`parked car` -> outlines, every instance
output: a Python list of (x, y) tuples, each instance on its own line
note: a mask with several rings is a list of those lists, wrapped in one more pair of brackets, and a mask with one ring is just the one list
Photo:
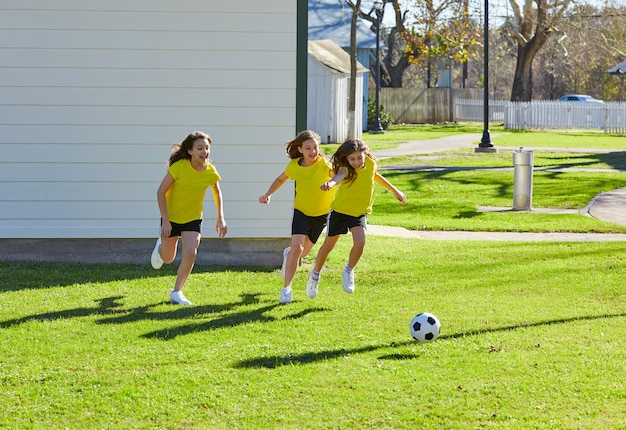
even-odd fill
[(601, 100), (600, 100), (588, 95), (566, 95), (560, 98), (556, 101), (575, 102), (584, 102), (601, 103), (605, 103)]

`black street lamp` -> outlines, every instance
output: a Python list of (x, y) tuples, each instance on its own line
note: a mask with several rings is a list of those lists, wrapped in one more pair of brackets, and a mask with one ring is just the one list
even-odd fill
[(369, 133), (384, 133), (380, 123), (380, 75), (381, 71), (380, 60), (380, 29), (382, 16), (383, 4), (383, 0), (376, 0), (373, 5), (376, 16), (376, 82), (375, 105), (375, 120)]
[(489, 63), (489, 40), (488, 33), (489, 35), (488, 12), (488, 0), (484, 0), (484, 5), (484, 83), (484, 91), (483, 134), (481, 140), (481, 142), (476, 150), (478, 152), (493, 152), (493, 145), (491, 142), (489, 130), (489, 69), (488, 71)]

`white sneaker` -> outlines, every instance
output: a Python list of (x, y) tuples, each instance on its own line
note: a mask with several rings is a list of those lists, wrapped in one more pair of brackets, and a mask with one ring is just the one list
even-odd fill
[(160, 255), (161, 239), (160, 235), (157, 239), (155, 246), (152, 252), (151, 259), (151, 264), (154, 269), (160, 269), (164, 263)]
[(355, 289), (355, 274), (354, 270), (348, 272), (345, 268), (342, 272), (343, 284), (343, 288), (345, 292), (349, 293), (353, 293)]
[(170, 302), (174, 304), (186, 305), (190, 305), (193, 303), (187, 299), (182, 292), (183, 291), (173, 291), (173, 289), (170, 293)]
[(279, 302), (283, 304), (290, 303), (292, 300), (292, 290), (290, 287), (286, 287), (282, 289), (281, 288)]
[(289, 247), (288, 247), (284, 249), (283, 254), (283, 260), (281, 270), (283, 279), (284, 277), (285, 279), (286, 264), (287, 258), (291, 248)]
[(320, 279), (318, 278), (317, 280), (313, 279), (312, 274), (311, 274), (308, 279), (306, 286), (306, 293), (308, 297), (312, 299), (318, 296), (318, 287)]

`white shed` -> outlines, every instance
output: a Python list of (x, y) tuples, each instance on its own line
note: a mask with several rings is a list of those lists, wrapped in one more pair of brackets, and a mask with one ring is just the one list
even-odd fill
[(294, 136), (298, 128), (297, 96), (299, 81), (306, 82), (306, 70), (300, 51), (306, 51), (306, 28), (298, 29), (298, 22), (306, 22), (306, 0), (236, 0), (229, 2), (196, 0), (3, 0), (0, 4), (0, 83), (0, 259), (147, 262), (160, 223), (155, 191), (165, 173), (171, 145), (178, 143), (191, 131), (203, 130), (213, 137), (211, 158), (221, 175), (229, 233), (225, 241), (214, 240), (215, 211), (210, 191), (205, 202), (204, 242), (213, 240), (209, 251), (200, 251), (198, 264), (280, 264), (280, 249), (290, 236), (293, 184), (286, 184), (269, 206), (262, 207), (257, 200), (287, 163), (283, 144)]
[[(348, 123), (348, 110), (350, 79), (350, 57), (341, 47), (331, 40), (316, 40), (308, 42), (308, 51), (309, 55), (308, 68), (307, 115), (307, 127), (320, 135), (324, 143), (341, 143), (349, 137)], [(363, 106), (361, 102), (363, 95), (363, 76), (367, 70), (357, 61), (356, 104), (354, 137), (362, 138), (362, 130)]]

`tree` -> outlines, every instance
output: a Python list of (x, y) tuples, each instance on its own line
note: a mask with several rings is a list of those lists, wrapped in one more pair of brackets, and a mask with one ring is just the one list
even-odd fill
[(361, 0), (356, 0), (356, 4), (351, 1), (347, 1), (348, 5), (352, 8), (351, 26), (350, 33), (350, 81), (348, 107), (348, 138), (354, 138), (357, 136), (356, 123), (356, 87), (357, 65), (356, 33), (357, 27), (358, 11), (360, 11), (361, 4)]
[(467, 63), (472, 47), (478, 43), (478, 34), (475, 23), (469, 19), (470, 14), (468, 2), (455, 0), (413, 0), (413, 16), (415, 20), (409, 30), (403, 33), (407, 43), (405, 50), (409, 63), (426, 65), (427, 74), (427, 87), (430, 87), (433, 79), (431, 73), (432, 65), (435, 60), (445, 60), (450, 63)]
[(555, 30), (557, 25), (562, 19), (572, 0), (524, 0), (521, 6), (517, 0), (509, 0), (515, 17), (516, 27), (512, 34), (517, 43), (517, 59), (510, 100), (515, 101), (532, 101), (533, 89), (533, 62), (537, 54)]
[(601, 8), (595, 5), (582, 3), (574, 5), (566, 14), (553, 35), (537, 55), (534, 68), (542, 72), (533, 76), (533, 99), (555, 99), (563, 95), (576, 93), (587, 94), (605, 100), (622, 100), (626, 98), (626, 82), (620, 77), (611, 76), (607, 73), (608, 69), (626, 59), (626, 28), (623, 24), (626, 13), (626, 6), (617, 7), (606, 4)]

